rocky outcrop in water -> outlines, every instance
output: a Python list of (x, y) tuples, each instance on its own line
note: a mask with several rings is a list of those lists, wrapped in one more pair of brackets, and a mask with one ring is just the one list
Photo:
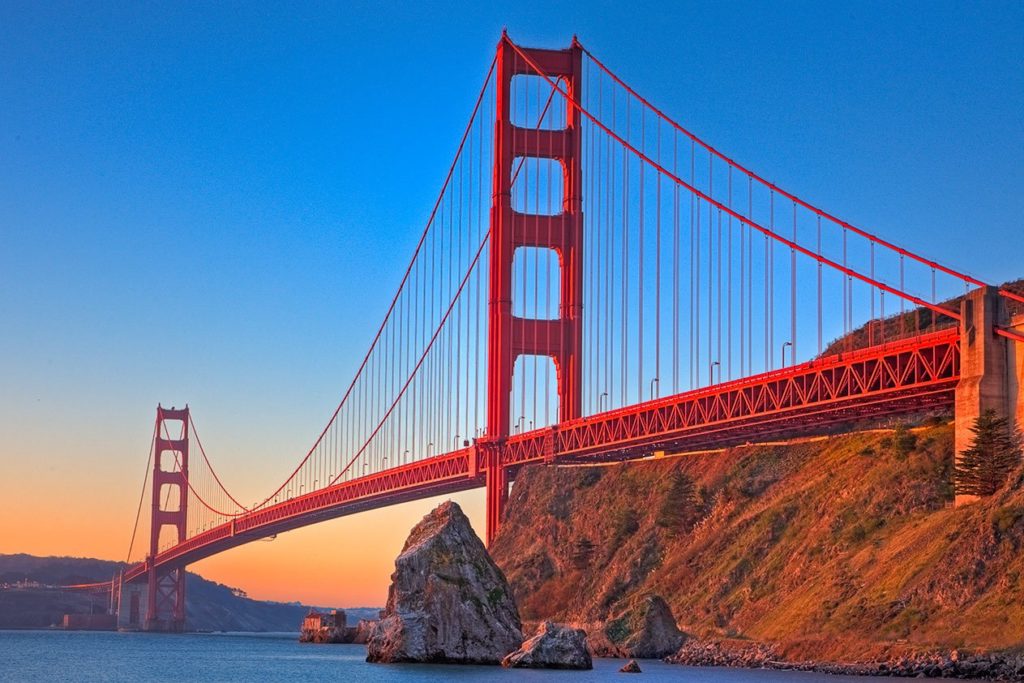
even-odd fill
[(630, 659), (626, 664), (622, 666), (619, 670), (620, 673), (643, 673), (638, 663), (634, 659)]
[(360, 619), (354, 629), (350, 642), (357, 644), (366, 644), (374, 628), (376, 628), (378, 621), (365, 619)]
[(534, 636), (522, 644), (520, 648), (506, 657), (502, 662), (503, 666), (513, 668), (588, 669), (592, 669), (592, 659), (587, 647), (586, 634), (583, 630), (545, 621)]
[(300, 629), (299, 643), (337, 643), (352, 642), (347, 638), (346, 613), (342, 610), (334, 610), (327, 612), (319, 612), (311, 609), (304, 619)]
[(386, 608), (367, 641), (368, 662), (429, 662), (497, 664), (522, 642), (521, 622), (511, 591), (502, 571), (493, 562), (459, 506), (449, 501), (436, 508), (414, 527), (396, 561)]
[(592, 645), (593, 652), (600, 656), (612, 656), (638, 658), (662, 658), (677, 652), (687, 637), (679, 629), (668, 605), (659, 595), (650, 595), (633, 603), (615, 618), (607, 622), (603, 629), (604, 638), (595, 639)]

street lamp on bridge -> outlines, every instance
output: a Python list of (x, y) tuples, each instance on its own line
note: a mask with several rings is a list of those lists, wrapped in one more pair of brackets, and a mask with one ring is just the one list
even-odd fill
[[(781, 368), (786, 366), (785, 354), (786, 356), (786, 347), (793, 347), (792, 341), (786, 341), (782, 344), (781, 351)], [(795, 360), (794, 358), (790, 360)]]

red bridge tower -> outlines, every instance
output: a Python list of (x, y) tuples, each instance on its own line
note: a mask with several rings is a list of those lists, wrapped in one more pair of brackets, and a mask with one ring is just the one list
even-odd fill
[[(183, 542), (187, 535), (188, 468), (189, 458), (189, 408), (177, 409), (166, 409), (158, 405), (157, 411), (152, 480), (152, 502), (150, 550), (148, 560), (148, 587), (145, 629), (149, 631), (162, 631), (179, 632), (185, 629), (185, 567), (162, 569), (154, 568), (154, 560), (159, 551), (160, 533), (164, 526), (172, 527), (176, 533), (175, 543)], [(165, 422), (180, 422), (180, 428), (168, 430)], [(179, 434), (179, 438), (170, 438), (173, 433)], [(171, 489), (165, 492), (165, 486)]]
[[(487, 509), (487, 542), (492, 540), (500, 523), (507, 494), (507, 475), (502, 455), (510, 429), (510, 404), (515, 361), (520, 355), (550, 356), (555, 365), (559, 398), (559, 422), (580, 417), (582, 381), (583, 236), (581, 152), (581, 114), (571, 103), (581, 95), (582, 48), (576, 42), (567, 50), (532, 49), (515, 47), (504, 33), (497, 50), (495, 157), (491, 214), (488, 367), (488, 422), (485, 454)], [(561, 269), (559, 317), (553, 320), (517, 318), (513, 313), (513, 264), (515, 251), (522, 246), (555, 250)], [(512, 80), (515, 76), (530, 75), (539, 78), (535, 66), (567, 91), (565, 127), (555, 130), (517, 126), (512, 122), (510, 109)], [(513, 209), (512, 188), (514, 162), (523, 158), (551, 159), (560, 163), (563, 179), (563, 210), (557, 215), (524, 214)]]

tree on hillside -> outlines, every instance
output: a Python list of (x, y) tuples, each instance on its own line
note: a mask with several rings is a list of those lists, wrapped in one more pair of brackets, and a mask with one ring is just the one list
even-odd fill
[(694, 481), (687, 475), (679, 469), (675, 469), (670, 476), (667, 489), (656, 519), (657, 524), (674, 532), (678, 532), (690, 526), (696, 517), (697, 509)]
[(970, 447), (960, 453), (960, 457), (955, 466), (958, 493), (969, 495), (987, 496), (991, 495), (1004, 485), (1010, 473), (1020, 463), (1021, 457), (1020, 439), (1011, 427), (1008, 418), (998, 416), (994, 410), (989, 409), (983, 412), (975, 421), (971, 429), (974, 434)]

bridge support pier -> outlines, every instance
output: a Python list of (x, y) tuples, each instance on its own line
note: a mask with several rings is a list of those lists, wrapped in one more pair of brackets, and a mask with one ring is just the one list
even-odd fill
[[(1013, 417), (1015, 426), (1019, 430), (1024, 430), (1024, 344), (1007, 340), (1009, 381), (1009, 414)], [(1010, 326), (1011, 330), (1024, 335), (1024, 313), (1012, 317)]]
[(118, 630), (138, 631), (144, 628), (144, 619), (148, 612), (148, 585), (143, 583), (125, 583), (119, 579), (116, 587), (117, 593), (116, 601), (117, 626)]
[[(958, 461), (961, 453), (971, 445), (974, 435), (971, 430), (976, 419), (987, 410), (994, 410), (998, 415), (1009, 417), (1013, 426), (1019, 428), (1024, 420), (1024, 347), (996, 334), (996, 327), (1008, 325), (1008, 316), (1005, 301), (994, 287), (982, 287), (967, 293), (961, 305), (960, 342), (960, 379), (956, 389), (955, 414), (954, 456)], [(955, 505), (959, 506), (977, 500), (976, 496), (960, 494), (954, 481)]]
[(497, 532), (503, 516), (508, 494), (508, 482), (506, 469), (501, 463), (500, 451), (497, 451), (493, 463), (488, 465), (485, 476), (486, 490), (486, 544), (490, 546)]

